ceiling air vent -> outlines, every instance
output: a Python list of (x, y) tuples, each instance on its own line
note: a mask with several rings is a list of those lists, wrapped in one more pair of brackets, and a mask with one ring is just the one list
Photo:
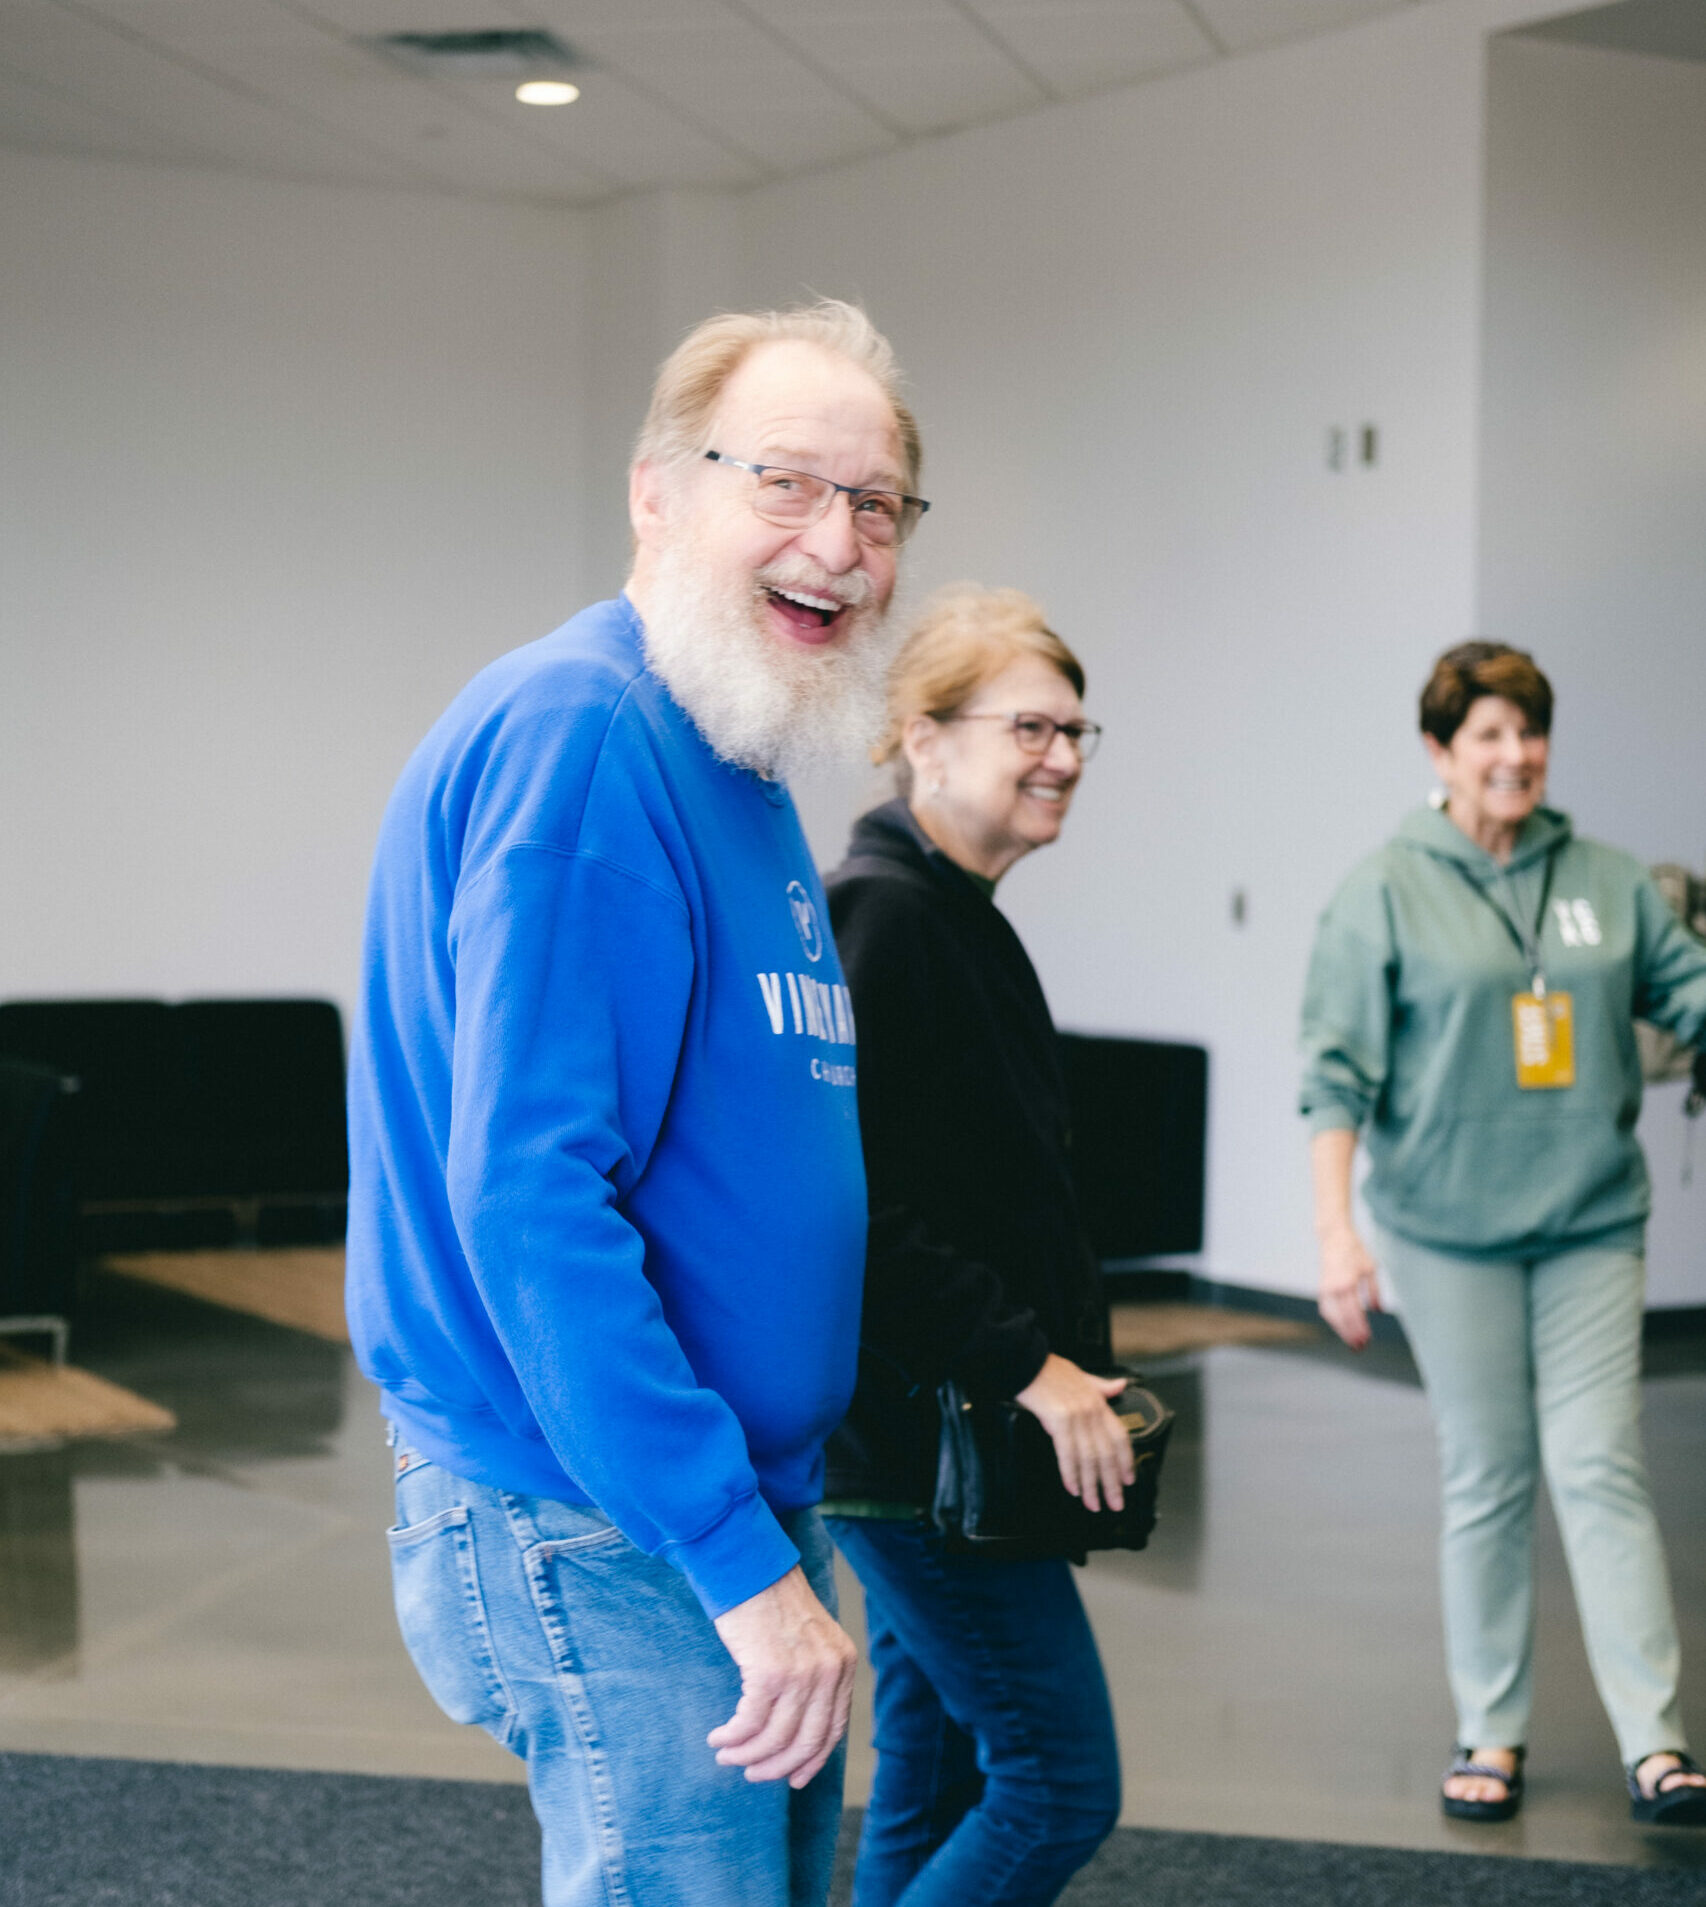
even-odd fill
[(490, 29), (439, 32), (395, 33), (369, 38), (365, 43), (382, 56), (416, 73), (454, 79), (524, 80), (575, 69), (583, 64), (576, 55), (550, 32), (540, 29)]

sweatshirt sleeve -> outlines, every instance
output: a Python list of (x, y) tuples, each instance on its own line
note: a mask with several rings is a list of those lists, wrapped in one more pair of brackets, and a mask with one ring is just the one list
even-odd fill
[(941, 1182), (943, 1157), (963, 1125), (954, 1097), (963, 1069), (942, 1039), (934, 975), (952, 968), (927, 902), (898, 896), (889, 881), (856, 882), (832, 894), (832, 918), (858, 1028), (858, 1098), (870, 1203), (869, 1238), (861, 1329), (862, 1347), (928, 1391), (951, 1376), (977, 1396), (1012, 1397), (1037, 1375), (1050, 1347), (1032, 1311), (1008, 1302), (998, 1274), (942, 1233), (930, 1191)]
[(535, 1419), (564, 1468), (635, 1545), (678, 1566), (712, 1617), (761, 1590), (791, 1570), (799, 1556), (760, 1494), (740, 1423), (723, 1398), (699, 1384), (644, 1272), (645, 1242), (623, 1213), (622, 1200), (645, 1169), (669, 1104), (694, 976), (690, 926), (682, 897), (591, 853), (528, 845), (504, 850), (459, 893), (450, 920), (457, 997), (447, 1182), (456, 1226), (477, 1287)]
[(1635, 891), (1639, 957), (1635, 1003), (1636, 1015), (1676, 1035), (1686, 1045), (1699, 1045), (1706, 1036), (1706, 945), (1679, 921), (1650, 877), (1643, 874)]
[(1396, 959), (1379, 884), (1354, 876), (1321, 917), (1308, 970), (1302, 1013), (1301, 1042), (1305, 1061), (1299, 1105), (1313, 1135), (1328, 1130), (1360, 1130), (1375, 1109), (1389, 1072)]

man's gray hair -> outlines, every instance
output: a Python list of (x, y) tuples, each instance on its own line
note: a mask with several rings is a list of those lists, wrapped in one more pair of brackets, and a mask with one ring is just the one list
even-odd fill
[(633, 463), (682, 464), (706, 451), (710, 420), (727, 382), (752, 350), (767, 343), (789, 341), (812, 344), (840, 356), (869, 373), (885, 393), (894, 410), (906, 460), (906, 482), (915, 490), (921, 474), (921, 449), (917, 424), (901, 396), (899, 373), (891, 346), (859, 307), (840, 300), (826, 299), (781, 310), (720, 314), (696, 326), (660, 366), (647, 414), (635, 446)]

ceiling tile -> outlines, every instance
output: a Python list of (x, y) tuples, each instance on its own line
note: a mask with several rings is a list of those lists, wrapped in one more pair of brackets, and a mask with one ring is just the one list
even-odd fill
[(1054, 92), (1073, 97), (1190, 65), (1215, 56), (1217, 48), (1188, 9), (1175, 0), (963, 0)]
[[(205, 15), (203, 0), (152, 0), (149, 29), (163, 52), (211, 76), (205, 92), (215, 102), (222, 98), (221, 80), (238, 99), (254, 99), (257, 117), (271, 113), (317, 136), (322, 170), (341, 150), (367, 156), (369, 174), (442, 190), (510, 191), (583, 203), (627, 188), (633, 182), (620, 171), (598, 169), (539, 136), (506, 83), (425, 84), (301, 10), (270, 6)], [(79, 0), (108, 19), (134, 0)], [(182, 117), (186, 129), (210, 136), (209, 109)], [(224, 141), (220, 150), (229, 163), (244, 163), (246, 155)]]
[(457, 193), (502, 198), (513, 197), (569, 205), (590, 204), (610, 195), (613, 187), (603, 180), (595, 182), (553, 153), (480, 127), (477, 121), (459, 120), (448, 127), (442, 138), (427, 143), (431, 163), (453, 182)]
[(518, 105), (507, 87), (487, 96), (487, 110), (518, 116), (528, 141), (594, 169), (626, 190), (659, 185), (746, 186), (770, 176), (768, 168), (733, 151), (684, 122), (666, 106), (637, 93), (612, 74), (592, 70), (581, 79), (582, 97), (574, 105), (558, 108), (532, 108)]
[(376, 142), (416, 168), (446, 182), (449, 189), (488, 193), (512, 190), (529, 197), (559, 199), (567, 203), (589, 203), (626, 188), (628, 182), (616, 173), (590, 170), (544, 142), (517, 136), (503, 125), (453, 99), (435, 99), (430, 92), (418, 110), (412, 103), (395, 108), (409, 114), (407, 130), (396, 130), (383, 116), (392, 109), (387, 103), (363, 109), (364, 125)]
[(1412, 4), (1412, 0), (1192, 0), (1205, 23), (1229, 53), (1236, 53), (1316, 32), (1350, 25)]
[[(573, 164), (585, 185), (603, 194), (662, 185), (695, 185), (715, 188), (751, 185), (771, 171), (617, 74), (594, 66), (579, 76), (583, 97), (569, 107), (541, 108), (518, 105), (509, 81), (451, 78), (432, 80), (412, 75), (365, 48), (358, 53), (379, 86), (393, 89), (399, 98), (410, 88), (431, 105), (438, 120), (464, 112), (482, 119), (491, 134), (500, 133)], [(405, 0), (276, 0), (341, 32), (373, 33), (414, 30)], [(505, 8), (516, 24), (553, 27), (535, 8)], [(477, 17), (487, 25), (507, 24), (489, 8)], [(465, 1), (457, 21), (467, 27), (470, 18)], [(560, 34), (574, 51), (582, 51), (579, 41)], [(436, 18), (419, 30), (444, 30)]]
[(897, 134), (783, 47), (762, 26), (712, 0), (697, 0), (691, 11), (665, 0), (633, 0), (633, 4), (614, 4), (612, 0), (544, 0), (535, 16), (591, 62), (581, 102), (591, 97), (601, 72), (669, 111), (728, 152), (770, 177), (892, 147)]
[(1034, 107), (1049, 98), (1047, 89), (950, 0), (841, 0), (832, 8), (816, 0), (737, 0), (741, 10), (767, 25), (839, 90), (871, 107), (891, 128), (913, 135), (928, 134)]
[(52, 152), (111, 159), (143, 159), (158, 162), (206, 163), (211, 155), (171, 144), (110, 114), (101, 112), (57, 91), (11, 76), (0, 67), (0, 145), (24, 151)]
[[(127, 28), (146, 33), (152, 22), (181, 15), (186, 25), (198, 20), (208, 27), (220, 20), (229, 21), (235, 9), (230, 5), (220, 6), (220, 0), (106, 0), (98, 11), (118, 18)], [(20, 7), (11, 0), (0, 0), (0, 21), (5, 21), (13, 12), (58, 13), (70, 20), (84, 19), (96, 9), (80, 0), (25, 0)], [(272, 0), (247, 0), (243, 11), (250, 16), (264, 16), (272, 11)]]
[(85, 7), (75, 11), (39, 0), (5, 0), (6, 60), (16, 74), (81, 102), (86, 108), (134, 126), (192, 163), (209, 161), (284, 176), (394, 183), (429, 183), (424, 177), (384, 153), (339, 137), (336, 131), (258, 97), (240, 83), (189, 68), (169, 48), (141, 43), (131, 34), (112, 31)]

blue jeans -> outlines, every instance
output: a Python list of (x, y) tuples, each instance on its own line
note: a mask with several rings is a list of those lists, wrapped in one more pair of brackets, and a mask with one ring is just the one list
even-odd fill
[(1448, 1662), (1461, 1742), (1474, 1748), (1525, 1745), (1532, 1693), (1534, 1632), (1533, 1515), (1539, 1478), (1546, 1477), (1564, 1545), (1593, 1674), (1627, 1764), (1687, 1743), (1678, 1706), (1679, 1644), (1662, 1544), (1648, 1489), (1639, 1428), (1644, 1261), (1640, 1251), (1588, 1247), (1526, 1261), (1462, 1260), (1383, 1232), (1378, 1255), (1394, 1289), (1435, 1416), (1444, 1492), (1441, 1565)]
[(1096, 1646), (1065, 1560), (1005, 1562), (945, 1554), (942, 1537), (927, 1524), (833, 1517), (828, 1526), (863, 1585), (875, 1689), (876, 1772), (855, 1874), (854, 1907), (1044, 1907), (1091, 1856), (1117, 1822), (1122, 1793), (1113, 1715)]
[[(637, 1549), (596, 1509), (500, 1491), (463, 1480), (400, 1445), (396, 1454), (397, 1526), (389, 1532), (396, 1604), (403, 1638), (428, 1690), (452, 1720), (479, 1725), (527, 1763), (530, 1792), (542, 1832), (544, 1907), (820, 1907), (827, 1894), (841, 1814), (842, 1749), (803, 1791), (781, 1782), (749, 1783), (739, 1769), (718, 1767), (705, 1735), (735, 1712), (740, 1690), (736, 1666), (682, 1575)], [(830, 1544), (815, 1510), (782, 1518), (814, 1590), (832, 1613), (835, 1607)]]

